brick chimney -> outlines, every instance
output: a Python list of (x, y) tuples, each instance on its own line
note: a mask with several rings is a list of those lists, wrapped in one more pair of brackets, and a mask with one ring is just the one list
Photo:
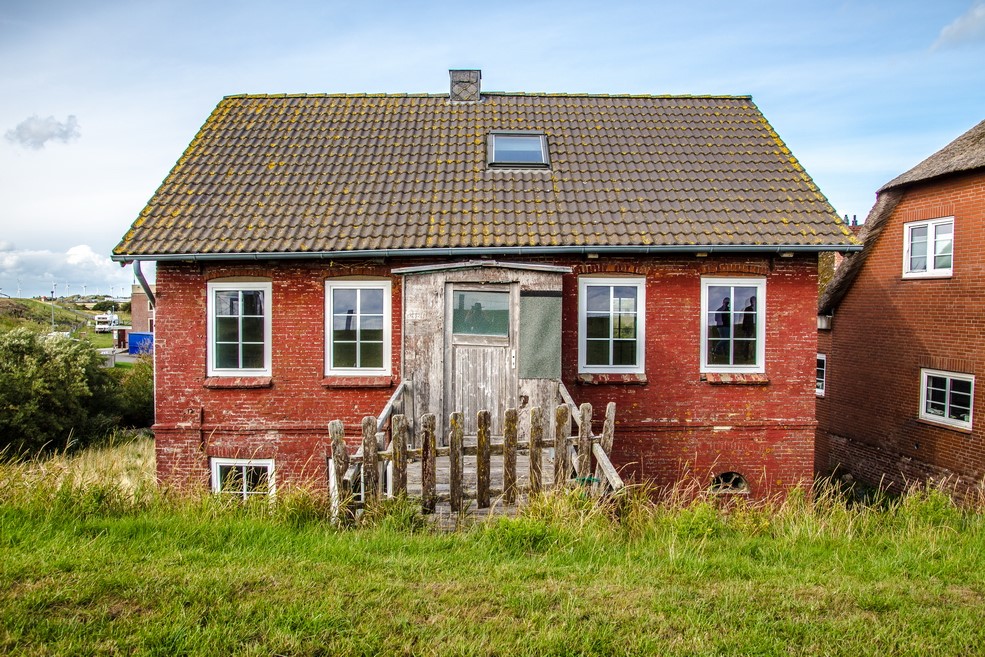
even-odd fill
[(480, 99), (480, 90), (481, 70), (449, 70), (450, 80), (450, 102), (478, 102)]

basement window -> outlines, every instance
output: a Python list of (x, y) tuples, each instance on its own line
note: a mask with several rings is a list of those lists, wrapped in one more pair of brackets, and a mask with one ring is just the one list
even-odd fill
[(546, 135), (539, 133), (492, 133), (488, 136), (487, 147), (487, 163), (489, 167), (508, 168), (547, 168), (550, 164)]
[(274, 494), (273, 459), (241, 459), (211, 458), (212, 489), (215, 493), (237, 497), (244, 500), (257, 495), (268, 496)]

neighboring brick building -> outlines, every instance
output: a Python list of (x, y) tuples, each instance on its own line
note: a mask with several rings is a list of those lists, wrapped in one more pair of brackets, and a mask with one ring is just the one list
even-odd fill
[[(133, 285), (131, 296), (131, 329), (133, 332), (146, 333), (154, 333), (155, 311), (148, 295), (140, 285)], [(152, 296), (155, 292), (155, 286), (152, 285), (148, 288)]]
[(410, 381), (415, 414), (466, 412), (553, 404), (561, 380), (578, 402), (619, 404), (613, 460), (627, 472), (665, 485), (693, 476), (703, 485), (729, 480), (759, 496), (810, 483), (813, 474), (815, 321), (818, 252), (856, 250), (857, 242), (748, 97), (683, 97), (481, 93), (479, 71), (453, 71), (450, 95), (235, 96), (223, 99), (113, 254), (121, 262), (156, 261), (157, 452), (159, 477), (166, 482), (213, 482), (234, 470), (249, 484), (275, 471), (278, 483), (326, 483), (327, 423), (339, 417), (355, 440), (362, 416), (378, 415), (400, 381)]
[(975, 377), (985, 371), (985, 125), (984, 121), (934, 155), (881, 188), (861, 234), (864, 250), (848, 258), (819, 302), (820, 319), (831, 328), (819, 332), (819, 354), (825, 357), (826, 368), (823, 395), (818, 397), (818, 465), (820, 470), (845, 469), (866, 483), (888, 485), (898, 490), (909, 481), (945, 482), (963, 489), (981, 484), (985, 473), (985, 430), (979, 416), (983, 397)]

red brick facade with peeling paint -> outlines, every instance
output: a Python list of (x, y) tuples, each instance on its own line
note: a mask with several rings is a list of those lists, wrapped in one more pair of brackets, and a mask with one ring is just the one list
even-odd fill
[[(602, 408), (609, 400), (617, 403), (617, 425), (613, 459), (626, 475), (663, 486), (690, 479), (705, 488), (713, 476), (727, 471), (743, 474), (757, 498), (810, 484), (813, 475), (815, 420), (814, 374), (817, 256), (810, 253), (796, 256), (683, 256), (589, 260), (574, 258), (532, 259), (573, 268), (563, 279), (562, 378), (575, 400)], [(157, 272), (157, 322), (156, 327), (158, 476), (164, 483), (208, 485), (210, 457), (272, 458), (276, 461), (278, 485), (306, 483), (322, 489), (327, 483), (328, 421), (342, 419), (354, 443), (362, 416), (379, 414), (401, 377), (402, 277), (392, 275), (392, 385), (338, 387), (325, 379), (325, 279), (338, 276), (390, 276), (390, 270), (407, 262), (380, 264), (307, 261), (273, 261), (246, 265), (160, 263)], [(586, 383), (578, 378), (578, 277), (601, 274), (643, 275), (646, 279), (645, 381)], [(708, 382), (700, 373), (701, 276), (766, 277), (766, 374), (753, 385)], [(209, 379), (206, 375), (206, 287), (208, 280), (237, 276), (272, 280), (272, 376), (264, 380)]]

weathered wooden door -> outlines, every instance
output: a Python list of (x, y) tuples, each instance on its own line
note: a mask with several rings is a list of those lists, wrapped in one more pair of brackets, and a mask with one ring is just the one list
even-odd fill
[(465, 434), (474, 434), (476, 430), (476, 412), (487, 409), (491, 414), (492, 433), (502, 434), (503, 414), (506, 408), (517, 405), (515, 400), (517, 385), (516, 350), (518, 291), (515, 285), (468, 285), (459, 283), (446, 285), (446, 349), (445, 370), (446, 378), (445, 407), (449, 413), (459, 411), (465, 414)]

